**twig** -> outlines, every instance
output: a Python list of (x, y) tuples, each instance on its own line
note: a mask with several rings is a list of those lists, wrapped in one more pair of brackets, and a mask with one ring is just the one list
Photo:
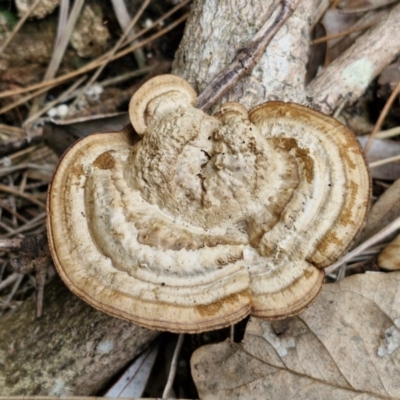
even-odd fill
[(176, 373), (177, 367), (178, 357), (183, 343), (184, 335), (185, 334), (179, 334), (178, 340), (176, 345), (171, 363), (170, 370), (168, 377), (168, 379), (163, 393), (162, 398), (168, 398), (170, 394)]
[(364, 149), (364, 152), (367, 153), (370, 149), (373, 141), (382, 124), (392, 105), (395, 99), (396, 99), (400, 92), (400, 80), (398, 83), (391, 94), (378, 118), (377, 122), (376, 123), (370, 136), (369, 137)]
[(6, 230), (10, 236), (15, 236), (16, 234), (15, 229), (12, 228), (6, 224), (4, 222), (0, 221), (0, 227)]
[(7, 157), (12, 163), (15, 163), (16, 161), (17, 160), (24, 156), (27, 156), (36, 151), (39, 149), (39, 145), (38, 144), (34, 144), (29, 147), (26, 148), (15, 152)]
[(10, 35), (9, 35), (0, 48), (0, 54), (3, 53), (3, 52), (8, 45), (15, 36), (16, 34), (20, 29), (29, 17), (30, 15), (41, 1), (42, 0), (36, 0), (24, 15), (19, 21)]
[(376, 234), (348, 253), (343, 257), (332, 265), (325, 269), (325, 274), (330, 274), (338, 268), (343, 264), (349, 261), (354, 257), (359, 255), (366, 249), (374, 245), (393, 233), (400, 228), (400, 216), (391, 223), (381, 230)]
[(293, 13), (297, 7), (299, 0), (283, 0), (281, 10), (271, 25), (269, 18), (264, 24), (254, 37), (243, 49), (239, 50), (235, 58), (230, 65), (224, 69), (210, 82), (199, 96), (197, 100), (196, 107), (202, 110), (206, 110), (212, 106), (240, 80), (244, 76), (250, 74), (253, 69), (264, 53), (269, 43), (281, 27)]

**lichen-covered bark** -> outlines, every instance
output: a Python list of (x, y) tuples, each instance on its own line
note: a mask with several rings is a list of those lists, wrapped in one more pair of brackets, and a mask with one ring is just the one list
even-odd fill
[[(232, 1), (222, 0), (195, 0), (185, 30), (185, 35), (177, 52), (172, 72), (186, 79), (199, 92), (227, 65), (233, 60), (238, 50), (248, 43), (267, 19), (272, 19), (276, 16), (274, 12), (279, 4), (279, 0), (262, 1), (254, 0), (236, 0)], [(266, 101), (276, 99), (304, 103), (304, 85), (305, 67), (307, 59), (309, 21), (314, 1), (302, 1), (293, 15), (279, 31), (269, 45), (266, 52), (259, 63), (248, 77), (239, 82), (233, 90), (221, 101), (237, 101), (249, 108)]]
[[(309, 49), (309, 30), (319, 2), (315, 1), (301, 1), (294, 14), (280, 30), (271, 42), (261, 60), (249, 76), (241, 80), (229, 94), (220, 101), (238, 101), (249, 108), (266, 101), (275, 99), (300, 103), (330, 114), (345, 102), (351, 104), (361, 96), (374, 78), (396, 57), (400, 50), (400, 5), (395, 5), (385, 12), (378, 24), (359, 37), (355, 43), (317, 76), (306, 89), (304, 82), (307, 53)], [(279, 4), (278, 0), (263, 1), (251, 0), (195, 0), (185, 30), (185, 34), (177, 53), (172, 72), (185, 78), (200, 93), (213, 77), (233, 60), (238, 50), (250, 41), (265, 21), (274, 17), (273, 11)]]
[(148, 330), (118, 319), (110, 317), (92, 308), (71, 293), (58, 278), (46, 286), (43, 317), (35, 319), (35, 303), (32, 298), (14, 312), (2, 318), (0, 325), (0, 395), (51, 395), (55, 396), (70, 395), (86, 395), (95, 393), (117, 372), (138, 354), (157, 336), (158, 332)]
[(364, 92), (371, 82), (400, 52), (400, 3), (383, 14), (378, 23), (363, 35), (348, 49), (319, 74), (309, 86), (308, 91), (311, 101), (311, 106), (319, 109), (323, 112), (329, 114), (333, 113), (340, 103), (345, 102), (350, 104), (356, 101)]

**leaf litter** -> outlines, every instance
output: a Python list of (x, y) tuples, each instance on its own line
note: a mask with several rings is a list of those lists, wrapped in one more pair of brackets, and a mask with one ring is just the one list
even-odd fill
[[(241, 345), (231, 341), (200, 347), (192, 357), (192, 373), (201, 398), (230, 398), (268, 394), (269, 398), (349, 398), (400, 398), (398, 376), (400, 333), (400, 315), (396, 314), (400, 297), (397, 288), (400, 277), (398, 273), (370, 272), (363, 275), (352, 275), (338, 282), (325, 285), (321, 295), (312, 306), (299, 316), (281, 322), (266, 322), (252, 318), (247, 325), (245, 336)], [(28, 125), (32, 137), (27, 139), (21, 126), (30, 119), (24, 104), (31, 102), (28, 112), (37, 103), (34, 121), (46, 112), (46, 103), (37, 100), (41, 94), (51, 91), (55, 107), (66, 101), (59, 89), (66, 82), (103, 66), (107, 61), (115, 60), (133, 51), (136, 57), (141, 57), (139, 50), (184, 20), (177, 17), (168, 27), (143, 40), (140, 36), (153, 28), (160, 29), (158, 19), (151, 25), (128, 35), (129, 39), (115, 49), (118, 53), (106, 52), (78, 69), (68, 68), (58, 76), (39, 83), (33, 82), (24, 87), (13, 84), (1, 85), (3, 119), (0, 126), (0, 150), (2, 157), (0, 171), (0, 239), (18, 238), (43, 232), (45, 215), (41, 207), (46, 198), (46, 189), (58, 159), (57, 155), (40, 141), (44, 127), (58, 124), (47, 119), (38, 125)], [(328, 54), (317, 58), (328, 63), (352, 44), (357, 36), (374, 23), (378, 13), (393, 1), (360, 1), (352, 5), (339, 1), (339, 9), (348, 16), (330, 10), (329, 23), (332, 28), (326, 30), (326, 41), (331, 45), (320, 48)], [(0, 312), (5, 313), (19, 306), (27, 296), (34, 291), (35, 282), (31, 275), (25, 276), (11, 271), (9, 258), (3, 252), (0, 264)], [(395, 181), (380, 197), (372, 209), (366, 226), (357, 244), (363, 243), (400, 216), (400, 204), (398, 200), (399, 181)], [(399, 143), (395, 138), (390, 141), (374, 140), (367, 157), (370, 162), (395, 156), (400, 153)], [(179, 364), (187, 360), (194, 349), (207, 342), (220, 341), (229, 336), (229, 331), (184, 340), (183, 355), (178, 363), (178, 382), (183, 375)], [(395, 160), (384, 167), (377, 166), (372, 169), (372, 177), (390, 183), (400, 177), (400, 172)], [(84, 96), (83, 86), (87, 79), (86, 75), (75, 87), (71, 86), (72, 99)], [(12, 48), (13, 41), (24, 24), (22, 19), (0, 51)], [(360, 260), (348, 260), (342, 277), (352, 274), (352, 267)], [(382, 80), (382, 85), (391, 84), (388, 98), (395, 87), (393, 74)], [(351, 14), (362, 11), (373, 13), (363, 20)], [(392, 128), (399, 133), (393, 116), (384, 129)], [(96, 102), (81, 110), (88, 115), (91, 107), (96, 110)], [(365, 259), (376, 264), (376, 255), (366, 255)], [(240, 339), (240, 330), (244, 329), (245, 323), (236, 332), (236, 340)], [(333, 271), (327, 281), (337, 280)], [(397, 73), (398, 60), (391, 69)], [(122, 91), (117, 85), (116, 99)], [(94, 112), (102, 118), (102, 109)], [(185, 393), (194, 396), (193, 388)], [(392, 236), (382, 237), (387, 243)], [(154, 68), (150, 61), (146, 66)], [(48, 278), (55, 272), (50, 270)], [(69, 123), (64, 124), (67, 131)]]

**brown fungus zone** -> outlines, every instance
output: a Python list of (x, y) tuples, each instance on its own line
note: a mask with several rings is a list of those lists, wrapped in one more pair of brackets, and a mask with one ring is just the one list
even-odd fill
[[(62, 157), (49, 190), (47, 227), (51, 253), (60, 276), (73, 292), (99, 310), (152, 329), (195, 333), (229, 326), (250, 315), (268, 319), (277, 319), (298, 314), (314, 300), (322, 286), (325, 268), (339, 258), (347, 249), (364, 224), (370, 197), (370, 178), (361, 148), (351, 132), (332, 118), (297, 104), (272, 102), (259, 105), (249, 112), (238, 103), (225, 103), (213, 117), (193, 107), (196, 97), (189, 84), (177, 76), (163, 75), (152, 79), (136, 92), (130, 104), (131, 126), (119, 132), (92, 135), (77, 142)], [(141, 139), (132, 145), (132, 129), (140, 134)]]

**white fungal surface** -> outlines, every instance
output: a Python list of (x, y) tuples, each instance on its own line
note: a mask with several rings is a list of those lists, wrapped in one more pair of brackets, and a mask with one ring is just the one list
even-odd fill
[(92, 135), (78, 142), (64, 156), (54, 177), (48, 200), (48, 228), (53, 259), (61, 276), (73, 291), (98, 309), (150, 328), (184, 332), (197, 332), (229, 325), (250, 314), (265, 318), (278, 318), (299, 313), (313, 300), (320, 290), (324, 276), (323, 269), (342, 254), (363, 225), (369, 202), (369, 176), (358, 142), (346, 128), (331, 118), (298, 105), (279, 102), (265, 103), (248, 112), (240, 103), (225, 103), (215, 116), (209, 116), (192, 106), (196, 96), (192, 88), (180, 78), (168, 75), (154, 78), (137, 91), (130, 104), (131, 123), (142, 139), (132, 147), (129, 129), (119, 133)]

